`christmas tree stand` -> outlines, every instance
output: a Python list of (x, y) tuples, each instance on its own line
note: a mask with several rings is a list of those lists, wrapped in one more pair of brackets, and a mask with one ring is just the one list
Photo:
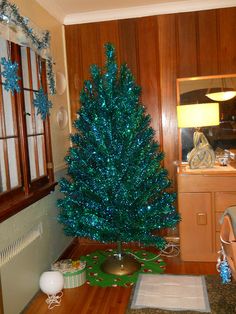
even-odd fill
[(117, 243), (118, 248), (117, 253), (112, 256), (108, 257), (102, 264), (101, 267), (102, 271), (106, 273), (120, 276), (123, 275), (128, 275), (132, 274), (140, 269), (141, 265), (136, 259), (129, 255), (122, 252), (122, 248), (121, 241)]

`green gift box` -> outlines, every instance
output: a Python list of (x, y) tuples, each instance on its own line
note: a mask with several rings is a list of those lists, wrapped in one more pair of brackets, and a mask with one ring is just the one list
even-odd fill
[(72, 271), (66, 272), (63, 273), (64, 279), (64, 288), (74, 288), (83, 285), (86, 281), (86, 270), (84, 266), (84, 269)]

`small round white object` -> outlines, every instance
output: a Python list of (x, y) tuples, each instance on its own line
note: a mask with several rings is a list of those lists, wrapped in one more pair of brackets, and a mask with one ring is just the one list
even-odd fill
[(67, 84), (66, 79), (64, 74), (60, 72), (56, 72), (56, 90), (58, 95), (62, 95), (65, 92)]
[(45, 293), (49, 295), (55, 295), (61, 291), (63, 289), (64, 285), (64, 278), (62, 274), (58, 271), (47, 271), (43, 273), (42, 273), (40, 277), (39, 284), (41, 290)]
[(67, 125), (68, 121), (68, 114), (66, 109), (62, 106), (61, 106), (58, 111), (56, 117), (57, 123), (60, 129), (64, 129)]

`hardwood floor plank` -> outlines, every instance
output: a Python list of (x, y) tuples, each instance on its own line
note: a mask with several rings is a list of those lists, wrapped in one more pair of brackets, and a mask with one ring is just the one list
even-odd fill
[[(96, 286), (89, 286), (87, 283), (82, 286), (71, 289), (64, 289), (64, 294), (62, 298), (61, 304), (59, 307), (55, 307), (53, 310), (49, 310), (45, 301), (47, 297), (44, 293), (40, 292), (38, 293), (23, 313), (26, 314), (47, 314), (51, 313), (56, 314), (124, 314), (129, 303), (132, 288), (120, 287), (110, 287), (104, 288)], [(198, 275), (217, 274), (216, 266), (216, 262), (182, 262), (179, 256), (171, 258), (164, 257), (166, 264), (166, 268), (165, 273), (174, 274), (191, 274)], [(80, 245), (77, 243), (70, 252), (67, 252), (68, 256), (63, 256), (63, 258), (68, 258), (79, 259), (79, 257), (97, 250), (101, 250), (113, 247), (116, 245), (91, 244), (89, 245)], [(159, 252), (154, 248), (145, 248), (155, 253)]]

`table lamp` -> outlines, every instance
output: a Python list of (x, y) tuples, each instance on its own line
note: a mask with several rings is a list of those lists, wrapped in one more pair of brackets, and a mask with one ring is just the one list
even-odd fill
[(194, 148), (188, 153), (187, 158), (189, 165), (191, 169), (206, 168), (213, 168), (215, 161), (215, 154), (207, 139), (204, 134), (200, 131), (200, 127), (212, 126), (219, 125), (219, 103), (204, 103), (200, 104), (196, 104), (182, 105), (177, 106), (177, 112), (178, 128), (196, 128), (193, 136), (193, 140)]
[(62, 273), (58, 271), (46, 271), (41, 274), (39, 281), (39, 284), (40, 288), (44, 293), (48, 295), (48, 299), (47, 297), (46, 302), (48, 305), (48, 309), (52, 309), (56, 306), (60, 306), (61, 300), (61, 298), (63, 294), (62, 290), (64, 286), (64, 278)]

